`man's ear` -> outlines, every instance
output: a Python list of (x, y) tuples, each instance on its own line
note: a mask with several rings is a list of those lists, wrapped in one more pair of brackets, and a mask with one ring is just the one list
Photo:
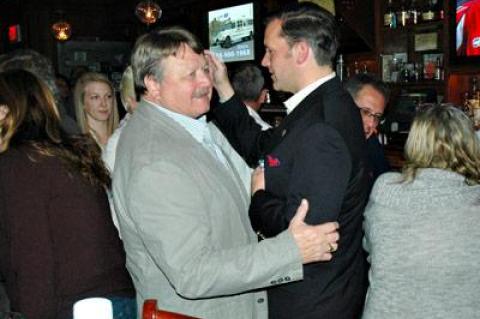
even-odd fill
[(155, 95), (158, 95), (159, 91), (161, 86), (159, 82), (155, 79), (153, 75), (146, 75), (144, 78), (144, 83), (148, 93)]
[(256, 100), (260, 103), (258, 104), (262, 104), (265, 103), (267, 99), (268, 89), (263, 88), (261, 92), (259, 98)]
[(311, 52), (310, 47), (306, 41), (299, 41), (294, 44), (293, 48), (292, 48), (296, 63), (300, 65), (303, 65), (307, 60)]

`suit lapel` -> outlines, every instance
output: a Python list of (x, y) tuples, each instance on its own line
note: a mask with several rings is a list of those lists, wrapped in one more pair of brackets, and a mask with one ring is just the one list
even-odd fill
[(292, 132), (303, 128), (309, 124), (313, 120), (324, 119), (323, 112), (322, 90), (331, 83), (335, 79), (332, 79), (323, 84), (312, 92), (300, 102), (300, 103), (282, 122), (275, 130), (271, 140), (269, 151), (270, 152), (277, 146)]
[[(216, 134), (212, 133), (212, 137), (221, 151), (222, 151), (230, 167), (228, 168), (215, 157), (205, 146), (200, 143), (183, 127), (173, 119), (160, 111), (155, 109), (155, 106), (145, 101), (144, 101), (137, 111), (148, 121), (153, 121), (159, 131), (163, 131), (167, 130), (172, 131), (172, 134), (180, 138), (185, 147), (191, 148), (191, 154), (194, 156), (193, 161), (205, 164), (198, 167), (208, 170), (207, 175), (212, 179), (217, 180), (218, 187), (225, 188), (228, 193), (234, 198), (236, 204), (243, 213), (248, 205), (248, 196), (232, 161), (223, 148), (223, 144), (216, 141)], [(209, 124), (209, 129), (212, 130)]]

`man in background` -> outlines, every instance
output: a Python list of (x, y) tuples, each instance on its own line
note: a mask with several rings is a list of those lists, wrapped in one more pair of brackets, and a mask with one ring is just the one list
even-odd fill
[(362, 119), (365, 136), (367, 140), (367, 152), (372, 171), (372, 175), (373, 181), (380, 175), (390, 170), (390, 166), (385, 156), (383, 148), (378, 139), (377, 132), (377, 128), (382, 119), (389, 96), (389, 90), (383, 82), (375, 76), (371, 74), (356, 74), (345, 83), (345, 87), (352, 97), (355, 103), (359, 108)]
[(264, 88), (265, 80), (261, 71), (257, 66), (249, 63), (241, 65), (236, 71), (232, 77), (232, 85), (237, 95), (243, 102), (246, 106), (249, 114), (261, 127), (263, 131), (272, 127), (262, 119), (258, 113), (263, 104), (266, 101), (268, 90)]

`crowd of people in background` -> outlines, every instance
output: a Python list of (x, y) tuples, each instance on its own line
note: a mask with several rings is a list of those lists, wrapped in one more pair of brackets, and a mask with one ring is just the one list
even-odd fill
[[(156, 299), (160, 309), (205, 319), (281, 319), (474, 318), (480, 315), (480, 279), (477, 275), (480, 250), (480, 142), (470, 119), (455, 106), (432, 104), (418, 109), (405, 145), (405, 166), (398, 172), (392, 172), (377, 134), (391, 96), (387, 86), (373, 74), (357, 74), (342, 84), (332, 69), (338, 46), (337, 24), (331, 13), (309, 2), (289, 6), (267, 17), (264, 39), (265, 53), (260, 67), (252, 63), (241, 64), (229, 75), (226, 64), (205, 49), (195, 35), (182, 27), (164, 27), (139, 37), (132, 50), (131, 64), (123, 72), (118, 97), (113, 83), (105, 74), (84, 70), (70, 79), (55, 72), (49, 60), (34, 50), (19, 50), (0, 56), (0, 309), (23, 313), (29, 319), (71, 319), (73, 303), (91, 296), (110, 299), (115, 319), (139, 318), (144, 300)], [(267, 71), (274, 89), (292, 94), (285, 102), (286, 117), (274, 128), (258, 114), (268, 99)], [(127, 111), (120, 123), (119, 105)]]

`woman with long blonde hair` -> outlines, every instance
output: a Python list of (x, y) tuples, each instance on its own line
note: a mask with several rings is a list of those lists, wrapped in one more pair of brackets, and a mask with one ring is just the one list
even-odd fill
[(368, 290), (363, 319), (387, 318), (391, 319), (410, 318), (450, 318), (463, 319), (476, 318), (480, 313), (480, 278), (479, 273), (480, 257), (480, 142), (474, 131), (473, 123), (463, 112), (453, 106), (443, 105), (433, 105), (419, 111), (412, 125), (405, 147), (406, 163), (401, 173), (388, 173), (380, 176), (375, 184), (365, 212), (365, 235), (364, 246), (368, 252), (371, 266), (369, 275), (370, 285)]
[(103, 149), (119, 123), (119, 118), (114, 88), (112, 84), (105, 75), (94, 72), (89, 72), (84, 74), (77, 80), (74, 91), (74, 99), (77, 122), (82, 133), (88, 133), (95, 139), (99, 146)]

